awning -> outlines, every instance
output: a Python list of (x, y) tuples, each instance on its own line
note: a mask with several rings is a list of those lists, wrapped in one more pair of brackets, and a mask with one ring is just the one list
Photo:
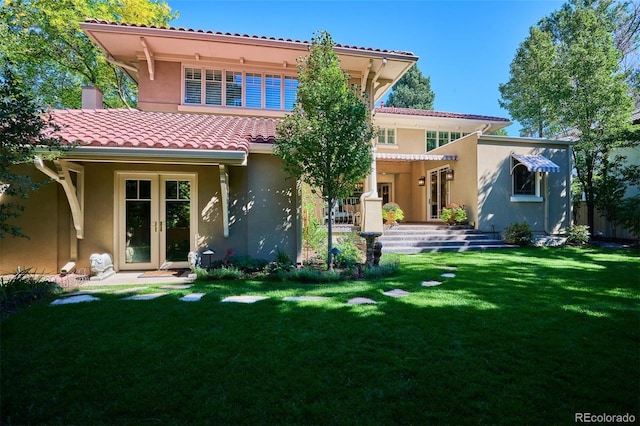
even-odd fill
[(404, 154), (382, 153), (376, 153), (375, 158), (383, 160), (410, 161), (424, 161), (428, 160), (433, 161), (457, 161), (457, 155), (446, 155), (424, 154)]
[(525, 165), (526, 168), (531, 172), (547, 172), (556, 173), (560, 172), (560, 167), (556, 164), (544, 156), (540, 155), (534, 155), (512, 154), (512, 157), (516, 160)]

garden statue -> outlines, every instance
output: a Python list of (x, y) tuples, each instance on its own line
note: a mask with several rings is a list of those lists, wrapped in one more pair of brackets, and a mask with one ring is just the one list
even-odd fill
[(91, 271), (96, 274), (89, 279), (92, 280), (102, 280), (107, 278), (115, 274), (113, 267), (113, 261), (111, 255), (107, 253), (99, 254), (95, 253), (90, 256)]

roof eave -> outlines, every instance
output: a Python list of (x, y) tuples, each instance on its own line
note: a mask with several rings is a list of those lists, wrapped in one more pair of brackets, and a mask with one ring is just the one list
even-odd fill
[(247, 163), (247, 153), (243, 151), (220, 150), (202, 149), (204, 150), (184, 149), (150, 148), (116, 147), (104, 147), (78, 146), (65, 153), (64, 158), (68, 160), (96, 162), (132, 162), (148, 164), (178, 164), (201, 165), (224, 164), (244, 167)]

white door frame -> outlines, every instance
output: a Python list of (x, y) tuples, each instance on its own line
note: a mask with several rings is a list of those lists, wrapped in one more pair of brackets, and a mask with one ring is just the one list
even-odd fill
[[(427, 201), (428, 205), (427, 212), (427, 220), (435, 220), (440, 218), (441, 209), (438, 208), (435, 215), (432, 214), (432, 198), (433, 194), (432, 187), (433, 182), (432, 175), (436, 174), (436, 195), (437, 199), (436, 202), (439, 207), (448, 205), (450, 202), (450, 182), (446, 180), (445, 171), (449, 169), (451, 165), (447, 164), (427, 171), (428, 180), (427, 184), (428, 190), (428, 194)], [(445, 194), (442, 194), (442, 182), (445, 181)], [(442, 203), (443, 197), (444, 195), (444, 203)]]
[[(190, 182), (190, 201), (189, 251), (194, 251), (196, 247), (197, 223), (197, 173), (165, 172), (160, 171), (154, 172), (117, 171), (115, 178), (114, 245), (114, 265), (117, 270), (140, 270), (157, 269), (162, 267), (169, 268), (185, 268), (189, 267), (188, 260), (168, 262), (166, 260), (166, 205), (165, 182), (172, 180), (186, 180)], [(151, 257), (149, 262), (127, 262), (127, 238), (125, 226), (126, 220), (126, 199), (125, 184), (127, 180), (151, 180), (150, 213)]]

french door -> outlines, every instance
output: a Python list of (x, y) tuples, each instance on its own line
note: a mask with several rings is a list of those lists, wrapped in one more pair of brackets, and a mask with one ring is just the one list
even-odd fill
[(118, 179), (119, 212), (118, 217), (118, 257), (120, 269), (188, 268), (188, 253), (195, 249), (195, 226), (196, 222), (195, 189), (195, 174), (172, 174), (138, 173), (136, 174), (119, 174)]
[(449, 202), (449, 183), (446, 179), (446, 172), (449, 168), (448, 166), (442, 168), (434, 169), (429, 171), (429, 220), (440, 219), (440, 214), (442, 210)]

